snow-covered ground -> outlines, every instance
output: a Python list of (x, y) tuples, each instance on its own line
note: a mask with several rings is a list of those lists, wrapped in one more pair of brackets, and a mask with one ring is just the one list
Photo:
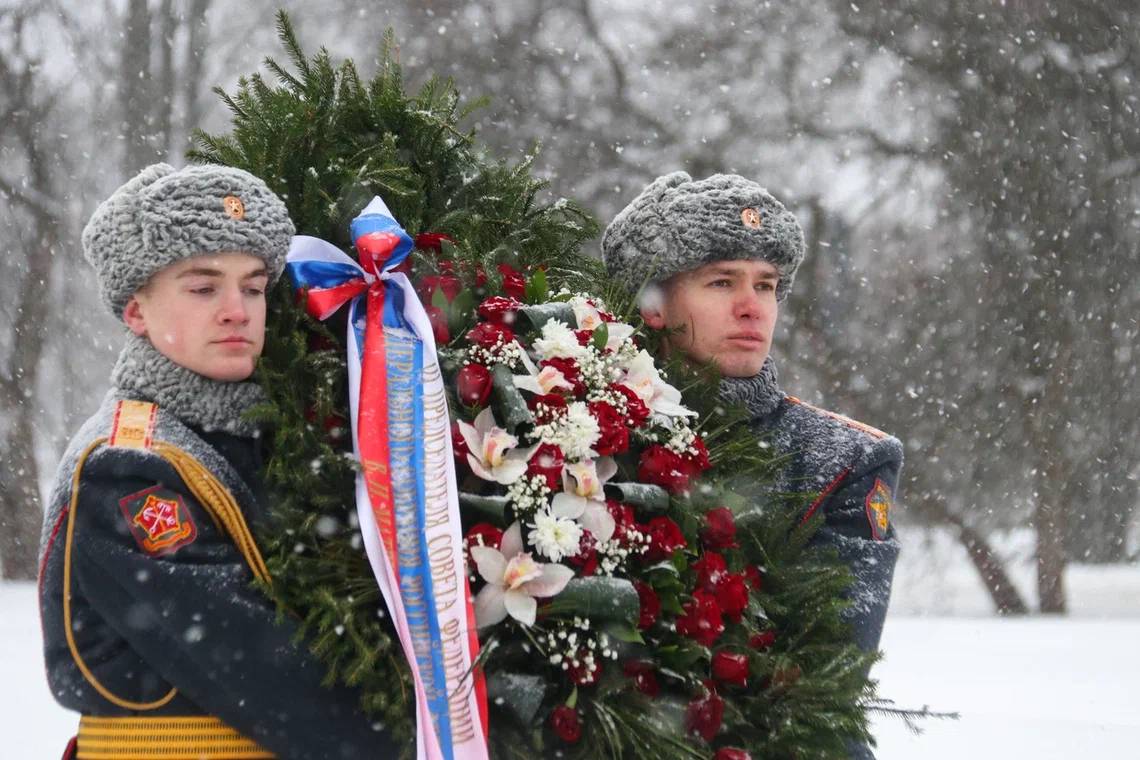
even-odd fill
[[(881, 694), (901, 706), (961, 713), (960, 721), (925, 721), (923, 735), (913, 736), (900, 720), (886, 716), (876, 721), (880, 760), (979, 760), (1017, 758), (1040, 760), (1128, 760), (1140, 754), (1140, 567), (1072, 567), (1066, 578), (1073, 611), (1069, 618), (996, 619), (969, 566), (957, 554), (958, 548), (942, 534), (910, 534), (896, 578), (896, 591), (883, 640), (886, 658), (876, 669)], [(57, 707), (49, 695), (43, 675), (34, 585), (25, 583), (0, 583), (0, 758), (55, 758), (75, 728), (75, 717)], [(1013, 554), (1011, 571), (1019, 587), (1031, 598), (1032, 574)]]

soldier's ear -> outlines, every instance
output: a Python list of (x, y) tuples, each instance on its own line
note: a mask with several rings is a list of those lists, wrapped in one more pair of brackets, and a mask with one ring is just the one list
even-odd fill
[(642, 317), (647, 326), (656, 329), (664, 329), (666, 325), (665, 319), (660, 310), (643, 307), (639, 310)]
[(647, 283), (638, 294), (637, 300), (640, 313), (647, 326), (657, 330), (666, 328), (665, 309), (665, 300), (667, 295), (663, 286), (658, 283)]
[(123, 314), (123, 320), (132, 333), (138, 336), (146, 336), (147, 332), (146, 319), (139, 301), (137, 294), (130, 298), (130, 300), (124, 309)]

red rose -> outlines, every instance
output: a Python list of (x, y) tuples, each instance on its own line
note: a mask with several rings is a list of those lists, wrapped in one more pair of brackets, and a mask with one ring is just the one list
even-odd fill
[(710, 593), (715, 593), (718, 583), (727, 573), (727, 566), (723, 556), (715, 552), (706, 552), (702, 557), (692, 563), (692, 569), (697, 572), (696, 587)]
[(761, 651), (769, 649), (775, 642), (777, 637), (775, 630), (767, 630), (751, 635), (748, 643), (750, 647)]
[(705, 525), (701, 535), (704, 546), (708, 549), (716, 550), (737, 547), (736, 538), (736, 527), (732, 510), (726, 507), (719, 507), (708, 511), (705, 515)]
[(504, 326), (510, 326), (515, 322), (517, 310), (523, 305), (513, 298), (507, 298), (500, 296), (493, 296), (484, 300), (477, 308), (478, 315), (483, 319)]
[(657, 562), (670, 558), (675, 550), (686, 547), (687, 543), (679, 527), (670, 519), (666, 517), (657, 517), (650, 520), (643, 532), (649, 533), (650, 541), (648, 548), (644, 555), (647, 562)]
[(597, 682), (602, 673), (602, 662), (599, 658), (593, 660), (592, 665), (588, 665), (586, 658), (592, 652), (583, 648), (578, 651), (576, 655), (578, 665), (571, 664), (566, 672), (571, 681), (578, 686), (588, 686)]
[(759, 567), (754, 565), (750, 565), (746, 567), (744, 572), (749, 584), (753, 591), (760, 591), (763, 586), (763, 578)]
[(578, 570), (577, 576), (586, 577), (594, 575), (597, 569), (599, 562), (596, 548), (597, 542), (590, 530), (583, 529), (577, 554), (566, 558), (569, 563)]
[(721, 727), (724, 710), (724, 702), (712, 689), (705, 696), (691, 701), (687, 707), (685, 719), (686, 731), (700, 736), (706, 741), (711, 742)]
[(655, 444), (646, 448), (642, 453), (639, 461), (638, 478), (642, 482), (658, 485), (671, 493), (679, 493), (688, 489), (691, 477), (695, 474), (692, 464), (663, 445)]
[(468, 565), (472, 569), (475, 565), (470, 554), (470, 548), (476, 546), (482, 546), (499, 549), (503, 535), (503, 531), (494, 525), (487, 523), (478, 523), (468, 530), (464, 538), (464, 548)]
[(528, 407), (534, 415), (537, 424), (548, 424), (564, 414), (567, 407), (567, 402), (564, 396), (556, 393), (533, 396), (528, 400)]
[(418, 235), (414, 238), (414, 245), (416, 249), (425, 250), (432, 250), (436, 252), (440, 252), (442, 248), (442, 241), (455, 242), (452, 238), (443, 233), (426, 232)]
[(446, 317), (441, 309), (434, 306), (429, 305), (424, 307), (427, 314), (433, 331), (433, 335), (437, 346), (442, 346), (450, 342), (450, 334)]
[(615, 529), (613, 535), (614, 540), (623, 546), (627, 544), (629, 539), (629, 532), (637, 527), (632, 507), (612, 499), (606, 499), (606, 506), (615, 523)]
[(713, 676), (722, 683), (743, 687), (747, 686), (747, 679), (749, 672), (749, 662), (746, 654), (718, 651), (712, 656), (711, 667)]
[(461, 368), (457, 375), (457, 388), (460, 401), (465, 404), (473, 406), (481, 406), (485, 404), (490, 394), (492, 387), (492, 379), (490, 371), (484, 366), (480, 364), (468, 364)]
[(547, 486), (553, 491), (559, 490), (561, 486), (563, 467), (565, 463), (564, 454), (558, 446), (544, 442), (535, 451), (528, 463), (527, 474), (532, 476), (540, 475), (545, 478)]
[(447, 274), (436, 276), (426, 276), (420, 279), (419, 288), (424, 304), (430, 304), (436, 288), (442, 290), (448, 302), (452, 301), (462, 289), (462, 282), (455, 276)]
[(517, 271), (507, 264), (499, 264), (497, 268), (502, 277), (503, 290), (506, 295), (521, 301), (525, 299), (526, 281), (522, 274)]
[(598, 423), (600, 433), (599, 438), (594, 447), (598, 454), (603, 456), (618, 454), (625, 451), (629, 444), (629, 433), (622, 415), (611, 405), (603, 401), (588, 402), (588, 408)]
[(724, 631), (724, 625), (719, 607), (714, 596), (701, 590), (695, 590), (691, 600), (682, 605), (683, 614), (676, 619), (676, 632), (695, 640), (706, 647), (711, 646)]
[(466, 334), (467, 340), (486, 349), (494, 348), (500, 342), (505, 345), (511, 343), (515, 337), (513, 332), (510, 328), (490, 322), (480, 322)]
[(570, 744), (576, 743), (580, 739), (581, 733), (581, 724), (576, 710), (567, 705), (563, 704), (555, 707), (551, 712), (550, 723), (555, 734), (563, 741)]
[(652, 698), (658, 695), (660, 688), (653, 663), (639, 660), (626, 661), (623, 667), (624, 675), (632, 679), (636, 688), (644, 694)]
[(555, 357), (541, 361), (539, 367), (551, 366), (558, 370), (563, 376), (565, 380), (573, 386), (572, 394), (576, 396), (584, 396), (586, 393), (586, 387), (581, 378), (580, 374), (580, 370), (576, 361), (572, 359), (564, 357)]
[(726, 574), (717, 581), (715, 592), (717, 602), (725, 616), (735, 623), (739, 623), (747, 606), (749, 598), (749, 592), (747, 583), (743, 574)]
[(638, 628), (644, 630), (650, 628), (656, 621), (660, 614), (661, 607), (659, 598), (655, 591), (646, 583), (634, 580), (633, 584), (638, 594), (640, 606)]
[(469, 451), (466, 444), (466, 440), (463, 437), (457, 421), (452, 421), (451, 426), (451, 441), (454, 456), (461, 461), (466, 462), (466, 456)]
[(574, 334), (580, 346), (587, 346), (591, 341), (594, 333), (590, 330), (575, 330)]
[(621, 394), (625, 399), (626, 405), (625, 414), (631, 428), (638, 428), (650, 417), (650, 410), (636, 393), (626, 385), (614, 383), (608, 386), (608, 390)]
[(695, 436), (691, 446), (691, 453), (687, 454), (686, 459), (695, 469), (694, 474), (698, 474), (710, 468), (710, 463), (706, 446), (700, 436)]
[(713, 756), (713, 760), (752, 760), (751, 755), (746, 751), (742, 749), (731, 747), (725, 747), (718, 750)]

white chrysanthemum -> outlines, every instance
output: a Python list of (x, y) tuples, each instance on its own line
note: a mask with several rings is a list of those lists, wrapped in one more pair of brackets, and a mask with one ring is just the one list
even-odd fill
[(583, 529), (572, 519), (556, 516), (548, 510), (540, 510), (534, 516), (533, 526), (528, 535), (529, 541), (539, 553), (556, 562), (567, 556), (573, 556), (578, 553)]
[(584, 402), (577, 401), (568, 405), (566, 414), (560, 416), (550, 424), (536, 428), (543, 442), (554, 444), (562, 450), (566, 459), (571, 461), (591, 458), (596, 455), (592, 448), (600, 436), (600, 429), (597, 421)]
[(565, 323), (558, 320), (550, 320), (543, 325), (541, 337), (534, 340), (533, 349), (540, 360), (554, 358), (568, 358), (575, 359), (581, 356), (585, 351), (584, 347), (580, 345), (574, 331)]

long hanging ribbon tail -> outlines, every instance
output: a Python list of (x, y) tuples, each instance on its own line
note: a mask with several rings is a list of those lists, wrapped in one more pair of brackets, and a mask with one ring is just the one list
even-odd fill
[(325, 318), (351, 298), (347, 343), (354, 451), (362, 466), (356, 486), (357, 511), (369, 560), (394, 622), (415, 682), (417, 709), (417, 757), (474, 760), (486, 759), (486, 699), (482, 676), (470, 667), (478, 655), (472, 603), (464, 568), (456, 482), (445, 394), (430, 323), (407, 277), (389, 272), (407, 255), (411, 242), (377, 197), (352, 225), (362, 264), (357, 264), (336, 248), (315, 238), (295, 238), (288, 269), (298, 287), (307, 287), (307, 307), (317, 318)]

